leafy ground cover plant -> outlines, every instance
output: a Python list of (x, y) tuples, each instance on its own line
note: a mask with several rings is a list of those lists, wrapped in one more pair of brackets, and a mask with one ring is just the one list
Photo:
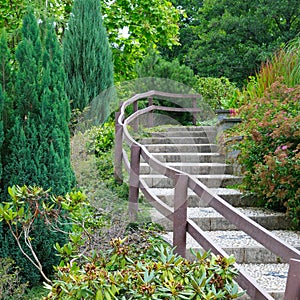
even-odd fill
[(114, 142), (114, 123), (113, 121), (109, 121), (100, 126), (95, 126), (88, 130), (86, 134), (90, 137), (89, 138), (87, 142), (87, 148), (89, 152), (92, 152), (98, 157), (102, 154), (107, 152), (111, 150), (113, 146)]
[(57, 268), (58, 279), (54, 281), (52, 286), (47, 285), (51, 291), (46, 299), (122, 299), (233, 299), (239, 297), (241, 294), (233, 280), (238, 273), (233, 265), (235, 261), (233, 257), (225, 258), (212, 255), (208, 252), (203, 254), (197, 253), (197, 261), (191, 262), (175, 254), (171, 248), (157, 235), (157, 231), (147, 226), (139, 229), (132, 230), (123, 238), (116, 238), (111, 240), (109, 249), (95, 255), (82, 264), (65, 265)]

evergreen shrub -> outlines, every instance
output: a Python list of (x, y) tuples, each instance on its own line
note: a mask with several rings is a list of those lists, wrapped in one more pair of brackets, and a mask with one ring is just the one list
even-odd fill
[(234, 83), (231, 83), (228, 78), (224, 77), (217, 78), (211, 77), (198, 77), (197, 75), (197, 79), (194, 87), (197, 92), (202, 95), (204, 99), (207, 103), (213, 110), (220, 109), (226, 109), (235, 108), (239, 105), (238, 100), (239, 90)]
[[(167, 61), (154, 51), (150, 51), (150, 52), (141, 63), (136, 65), (136, 70), (139, 78), (144, 79), (143, 83), (145, 92), (151, 90), (157, 90), (166, 92), (182, 94), (195, 93), (193, 89), (197, 81), (195, 77), (192, 69), (187, 66), (183, 65), (176, 59), (171, 61)], [(188, 99), (172, 99), (172, 101), (158, 99), (154, 99), (154, 104), (169, 107), (192, 107), (193, 105), (192, 101)], [(190, 125), (192, 122), (192, 114), (185, 112), (170, 112), (160, 111), (161, 114), (164, 114), (174, 119), (184, 125)]]

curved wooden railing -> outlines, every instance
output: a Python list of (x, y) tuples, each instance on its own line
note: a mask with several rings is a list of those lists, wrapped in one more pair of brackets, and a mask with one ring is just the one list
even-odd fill
[[(173, 244), (178, 254), (185, 256), (186, 248), (186, 236), (187, 232), (206, 250), (211, 249), (213, 253), (228, 257), (227, 253), (215, 243), (210, 238), (196, 223), (187, 218), (187, 190), (190, 189), (205, 201), (208, 206), (213, 208), (233, 224), (240, 230), (242, 230), (258, 242), (278, 256), (290, 261), (290, 266), (285, 296), (285, 300), (291, 300), (298, 299), (300, 288), (300, 251), (280, 240), (276, 236), (229, 204), (216, 194), (212, 194), (206, 186), (196, 179), (188, 174), (168, 166), (155, 158), (150, 154), (146, 147), (136, 141), (130, 134), (126, 125), (135, 121), (138, 116), (155, 111), (166, 111), (189, 112), (193, 114), (195, 119), (195, 114), (199, 113), (200, 109), (196, 108), (196, 100), (202, 96), (191, 94), (173, 94), (155, 91), (150, 91), (145, 93), (135, 95), (120, 106), (120, 110), (116, 115), (115, 150), (115, 177), (117, 181), (123, 181), (122, 170), (123, 163), (129, 175), (129, 213), (132, 219), (135, 221), (138, 209), (138, 204), (139, 190), (141, 190), (146, 198), (160, 213), (173, 222)], [(174, 197), (174, 210), (167, 205), (148, 189), (146, 183), (139, 177), (140, 162), (141, 156), (152, 169), (161, 174), (173, 179), (175, 192)], [(246, 290), (248, 295), (253, 299), (257, 300), (264, 299), (274, 299), (262, 287), (245, 272), (240, 269), (237, 281), (242, 288)], [(160, 99), (170, 98), (175, 99), (192, 99), (193, 107), (187, 108), (176, 108), (153, 105), (153, 98)], [(138, 110), (138, 101), (148, 99), (148, 107)], [(128, 117), (125, 116), (125, 110), (129, 105), (133, 105), (133, 113)], [(122, 144), (125, 143), (130, 146), (130, 159)], [(149, 123), (153, 122), (150, 114)]]

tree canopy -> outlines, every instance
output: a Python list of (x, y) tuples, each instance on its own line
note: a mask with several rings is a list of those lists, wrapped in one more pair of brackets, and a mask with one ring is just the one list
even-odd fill
[[(174, 45), (178, 44), (179, 18), (180, 12), (167, 0), (152, 0), (138, 1), (130, 0), (124, 1), (120, 0), (110, 1), (106, 0), (102, 1), (98, 0), (101, 5), (103, 20), (108, 33), (109, 41), (113, 50), (115, 73), (115, 77), (117, 81), (130, 79), (135, 77), (134, 68), (135, 64), (140, 61), (147, 53), (149, 48), (154, 49), (161, 45), (167, 48), (171, 48)], [(9, 35), (9, 43), (12, 48), (15, 47), (20, 39), (20, 30), (22, 18), (28, 5), (34, 6), (36, 16), (41, 16), (41, 19), (46, 16), (52, 17), (56, 23), (56, 33), (62, 37), (64, 34), (74, 0), (50, 0), (46, 1), (36, 0), (14, 0), (2, 6), (0, 11), (2, 15), (0, 22), (1, 27), (5, 27)]]
[(156, 49), (159, 45), (170, 48), (174, 45), (178, 44), (178, 33), (179, 11), (173, 6), (171, 2), (164, 0), (127, 1), (119, 0), (114, 1), (104, 1), (103, 8), (104, 21), (106, 26), (110, 42), (113, 48), (114, 62), (117, 79), (127, 80), (133, 77), (133, 68), (137, 62), (140, 62), (150, 49)]
[(249, 75), (253, 75), (259, 68), (262, 62), (271, 56), (276, 51), (300, 32), (300, 2), (297, 0), (262, 0), (246, 1), (224, 0), (205, 0), (197, 6), (193, 3), (188, 3), (183, 0), (173, 0), (174, 5), (186, 8), (187, 16), (181, 25), (180, 34), (180, 41), (182, 45), (176, 49), (175, 53), (168, 53), (169, 56), (175, 55), (184, 63), (191, 67), (197, 75), (204, 76), (220, 77), (225, 76), (242, 85)]

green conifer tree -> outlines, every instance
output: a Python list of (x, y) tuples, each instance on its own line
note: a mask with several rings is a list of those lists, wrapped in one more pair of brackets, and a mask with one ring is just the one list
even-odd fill
[[(16, 184), (21, 185), (38, 185), (46, 189), (51, 188), (53, 193), (64, 194), (69, 191), (75, 184), (75, 179), (70, 162), (70, 137), (68, 125), (70, 118), (70, 106), (64, 88), (65, 75), (63, 70), (61, 50), (56, 37), (52, 23), (47, 28), (43, 48), (40, 42), (38, 26), (33, 12), (29, 12), (24, 19), (24, 26), (33, 32), (23, 31), (23, 39), (17, 49), (16, 54), (19, 66), (16, 78), (16, 99), (15, 124), (11, 129), (9, 135), (10, 142), (8, 146), (10, 154), (6, 162), (4, 179), (5, 189), (9, 186)], [(36, 57), (35, 49), (40, 55)], [(18, 145), (18, 139), (23, 141)]]
[(4, 108), (7, 97), (7, 92), (10, 86), (11, 74), (9, 66), (10, 54), (9, 48), (8, 48), (6, 35), (4, 31), (1, 31), (0, 34), (0, 179), (2, 176), (2, 155), (4, 151), (4, 147), (2, 147), (4, 140), (4, 124), (3, 118), (5, 120), (8, 109), (6, 111)]
[(16, 75), (14, 100), (12, 100), (14, 109), (12, 113), (12, 118), (13, 122), (7, 130), (5, 137), (7, 143), (7, 147), (5, 157), (3, 157), (4, 165), (3, 184), (5, 193), (8, 187), (16, 184), (21, 185), (25, 184), (30, 185), (39, 183), (36, 177), (37, 173), (37, 169), (32, 165), (37, 163), (32, 157), (37, 152), (38, 140), (37, 126), (39, 119), (39, 105), (41, 66), (41, 55), (42, 47), (39, 35), (39, 28), (33, 12), (30, 10), (24, 17), (22, 31), (22, 39), (16, 51), (16, 57), (18, 65), (18, 69)]
[(35, 153), (36, 149), (35, 145), (38, 143), (38, 136), (33, 119), (32, 119), (30, 115), (27, 118), (26, 123), (19, 117), (16, 118), (14, 126), (10, 129), (9, 133), (9, 147), (11, 151), (9, 153), (9, 157), (6, 157), (5, 161), (4, 174), (3, 183), (4, 181), (4, 191), (7, 191), (8, 186), (16, 185), (21, 185), (28, 184), (33, 185), (37, 184), (36, 178), (37, 172), (36, 160), (33, 159), (33, 154)]
[(19, 68), (17, 73), (15, 93), (16, 95), (16, 115), (20, 116), (22, 120), (25, 120), (29, 112), (34, 113), (33, 117), (38, 114), (39, 106), (40, 82), (40, 68), (42, 49), (38, 26), (33, 11), (30, 11), (24, 16), (22, 30), (22, 40), (18, 46), (16, 52), (16, 57), (19, 64)]
[(9, 61), (11, 57), (9, 49), (7, 43), (7, 39), (5, 31), (1, 31), (0, 34), (0, 73), (1, 71), (0, 82), (2, 87), (2, 91), (4, 92), (9, 88), (9, 84), (11, 79), (11, 73), (9, 65)]
[(52, 187), (52, 191), (58, 194), (64, 194), (69, 191), (75, 184), (75, 178), (70, 163), (70, 135), (68, 125), (70, 118), (70, 105), (64, 87), (65, 75), (62, 63), (62, 56), (60, 47), (57, 40), (53, 24), (49, 23), (45, 40), (45, 48), (43, 56), (43, 74), (41, 99), (39, 132), (41, 141), (39, 147), (39, 164), (46, 171), (41, 178), (40, 183), (43, 187)]
[[(4, 136), (7, 141), (7, 152), (4, 160), (3, 175), (4, 194), (9, 186), (16, 185), (37, 185), (46, 189), (50, 188), (54, 194), (66, 194), (75, 184), (75, 177), (70, 164), (70, 137), (68, 125), (70, 117), (70, 107), (64, 88), (65, 76), (63, 67), (61, 50), (55, 35), (53, 24), (47, 26), (45, 39), (40, 43), (40, 33), (37, 22), (31, 10), (24, 18), (24, 24), (22, 40), (16, 51), (16, 55), (18, 68), (16, 76), (14, 102), (15, 108), (13, 118), (14, 122)], [(47, 274), (53, 271), (53, 266), (59, 262), (53, 247), (56, 242), (62, 245), (65, 241), (61, 234), (50, 231), (40, 220), (36, 220), (32, 234), (34, 239), (33, 244), (36, 254), (40, 259)], [(5, 226), (1, 222), (0, 231), (4, 234), (0, 238), (0, 257), (4, 257), (14, 253), (14, 259), (21, 268), (26, 271), (21, 274), (32, 284), (36, 283), (40, 277), (38, 270), (33, 267), (30, 262), (26, 261), (11, 237)]]
[[(7, 131), (11, 126), (14, 120), (13, 113), (13, 95), (14, 91), (13, 80), (13, 73), (10, 66), (11, 54), (7, 42), (7, 37), (5, 32), (1, 30), (0, 37), (0, 85), (2, 90), (1, 93), (1, 117), (0, 115), (2, 121), (3, 131), (4, 136), (2, 137), (3, 145), (1, 152), (1, 158), (5, 156), (7, 148), (6, 142), (4, 138)], [(1, 161), (2, 164), (2, 158)]]
[[(71, 103), (71, 108), (82, 110), (97, 96), (103, 91), (113, 86), (113, 66), (111, 50), (108, 41), (106, 30), (102, 21), (101, 9), (99, 0), (75, 0), (73, 6), (68, 26), (63, 39), (63, 54), (64, 66), (67, 78), (66, 83), (66, 88), (67, 94)], [(109, 105), (107, 98), (102, 97), (98, 101), (102, 101), (100, 114), (104, 115), (102, 119), (106, 118)]]
[(4, 95), (2, 91), (2, 85), (0, 85), (0, 180), (2, 177), (2, 147), (4, 139), (3, 119), (3, 111)]

